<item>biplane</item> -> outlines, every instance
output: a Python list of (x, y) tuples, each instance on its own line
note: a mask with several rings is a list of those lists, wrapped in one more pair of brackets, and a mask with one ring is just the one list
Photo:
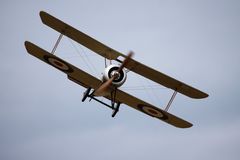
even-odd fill
[[(151, 68), (137, 61), (132, 58), (133, 53), (131, 51), (127, 56), (107, 46), (91, 37), (67, 24), (47, 13), (41, 10), (40, 15), (41, 19), (44, 24), (59, 32), (60, 34), (51, 52), (45, 50), (28, 41), (25, 41), (25, 46), (28, 53), (67, 74), (68, 79), (86, 88), (86, 90), (83, 95), (82, 102), (89, 98), (98, 102), (108, 107), (113, 110), (112, 117), (113, 117), (118, 113), (120, 105), (124, 104), (155, 118), (159, 119), (176, 127), (183, 128), (188, 128), (192, 126), (192, 124), (168, 112), (168, 110), (172, 103), (177, 93), (180, 93), (191, 98), (199, 99), (208, 97), (208, 94), (201, 91), (175, 79)], [(102, 78), (99, 79), (54, 55), (60, 41), (63, 36), (66, 36), (82, 45), (103, 57), (106, 60), (114, 60), (117, 64), (109, 64), (104, 70)], [(133, 96), (120, 89), (120, 86), (123, 85), (127, 78), (128, 71), (134, 72), (168, 88), (173, 90), (173, 93), (165, 109), (161, 109), (136, 97)], [(101, 96), (109, 100), (109, 104), (98, 99)]]

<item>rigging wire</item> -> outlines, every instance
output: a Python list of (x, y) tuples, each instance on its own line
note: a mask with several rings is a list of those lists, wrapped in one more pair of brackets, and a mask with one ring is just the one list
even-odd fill
[[(155, 91), (153, 87), (152, 86), (151, 91), (157, 101), (157, 102), (159, 105), (162, 100), (160, 102), (159, 100), (160, 98), (156, 91), (156, 89)], [(147, 79), (147, 83), (150, 83), (149, 79), (148, 81)], [(169, 89), (167, 88), (165, 87), (165, 89)], [(162, 105), (164, 105), (163, 103)]]
[[(58, 53), (58, 56), (59, 54), (62, 58), (66, 58), (70, 59), (75, 58), (79, 58), (80, 57), (81, 58), (86, 57), (81, 55), (65, 56), (65, 54)], [(89, 55), (89, 57), (93, 56), (94, 55)]]
[(86, 64), (89, 69), (97, 75), (98, 75), (97, 69), (95, 67), (91, 62), (88, 55), (87, 54), (81, 46), (80, 47), (84, 55), (85, 56), (82, 56), (79, 50), (76, 46), (77, 45), (74, 45), (73, 41), (68, 38), (69, 41), (74, 49), (76, 50), (77, 54), (81, 56), (83, 60)]
[[(141, 86), (134, 86), (124, 87), (120, 87), (126, 90), (144, 90), (146, 91), (149, 98), (158, 104), (159, 104), (159, 97), (157, 96), (155, 91), (161, 89), (169, 89), (165, 87), (161, 87), (158, 85), (152, 85), (148, 82), (150, 81), (145, 80), (146, 83)], [(74, 45), (73, 41), (68, 38), (68, 39), (72, 46), (76, 51), (79, 56), (82, 57), (83, 60), (86, 64), (89, 69), (97, 75), (98, 75), (98, 72), (95, 66), (92, 64), (90, 59), (89, 58), (90, 55), (87, 55), (87, 54), (84, 49), (83, 49), (81, 45), (80, 46), (81, 49), (84, 55), (84, 56), (80, 53), (79, 49)], [(107, 65), (106, 58), (105, 60), (105, 66)], [(112, 62), (110, 59), (110, 64), (112, 64)], [(125, 70), (128, 72), (131, 70)], [(148, 83), (148, 85), (145, 84)], [(142, 81), (144, 84), (143, 80)], [(152, 95), (154, 96), (151, 96)]]
[(152, 95), (151, 97), (151, 93), (147, 88), (143, 81), (143, 79), (140, 79), (142, 83), (143, 90), (147, 91), (145, 92), (147, 96), (149, 99), (150, 100), (155, 103), (156, 103), (156, 99), (153, 99)]
[(161, 87), (158, 85), (147, 85), (143, 86), (131, 86), (121, 87), (122, 89), (129, 90), (147, 90), (145, 89), (159, 90), (168, 89), (165, 87)]

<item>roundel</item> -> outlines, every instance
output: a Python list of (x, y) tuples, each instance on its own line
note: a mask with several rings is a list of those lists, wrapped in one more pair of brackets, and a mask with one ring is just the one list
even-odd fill
[(167, 119), (167, 117), (162, 111), (152, 107), (153, 106), (140, 105), (142, 104), (138, 105), (138, 108), (143, 112), (153, 117), (154, 117), (161, 119), (165, 119), (163, 120)]
[(73, 69), (69, 67), (69, 65), (64, 62), (64, 61), (60, 59), (55, 57), (45, 56), (44, 57), (44, 58), (48, 63), (57, 68), (65, 72), (73, 72)]

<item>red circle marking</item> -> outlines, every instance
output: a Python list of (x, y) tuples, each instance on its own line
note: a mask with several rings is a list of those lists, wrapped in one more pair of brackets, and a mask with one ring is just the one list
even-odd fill
[(43, 57), (46, 62), (55, 67), (65, 72), (71, 73), (72, 71), (73, 73), (73, 69), (65, 62), (59, 58), (45, 55), (44, 57)]
[(158, 112), (152, 109), (146, 109), (152, 114), (157, 115), (158, 113)]
[(65, 71), (69, 70), (69, 67), (63, 62), (57, 59), (53, 58), (49, 57), (51, 58), (48, 58), (48, 62), (52, 64), (53, 66), (57, 67), (57, 68), (62, 70)]
[(143, 106), (143, 111), (148, 114), (155, 117), (162, 118), (164, 116), (163, 113), (153, 108), (151, 108), (147, 106), (145, 106), (144, 108)]
[(63, 64), (55, 60), (52, 62), (55, 63), (57, 66), (62, 67), (63, 67)]
[(152, 106), (151, 105), (139, 104), (138, 106), (139, 110), (140, 110), (145, 113), (153, 117), (154, 117), (164, 120), (168, 119), (168, 116), (160, 109), (155, 108)]

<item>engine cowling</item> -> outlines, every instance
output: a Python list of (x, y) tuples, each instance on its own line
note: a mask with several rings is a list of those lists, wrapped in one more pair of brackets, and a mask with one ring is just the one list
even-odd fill
[(113, 65), (110, 65), (106, 68), (105, 69), (103, 73), (103, 81), (106, 81), (112, 78), (114, 74), (117, 77), (113, 80), (112, 84), (116, 86), (116, 87), (120, 87), (126, 80), (127, 76), (126, 72), (123, 68), (120, 72), (116, 71), (119, 69), (119, 65), (111, 64)]

